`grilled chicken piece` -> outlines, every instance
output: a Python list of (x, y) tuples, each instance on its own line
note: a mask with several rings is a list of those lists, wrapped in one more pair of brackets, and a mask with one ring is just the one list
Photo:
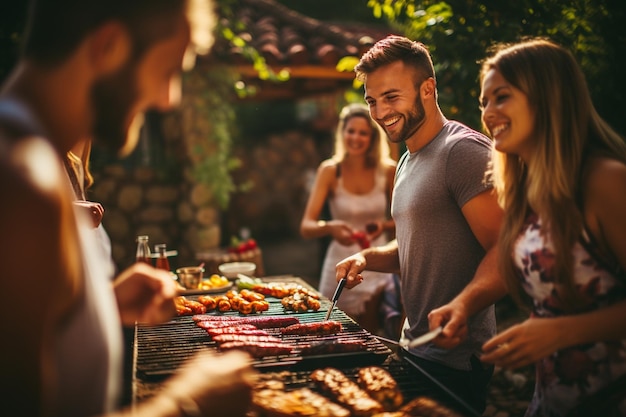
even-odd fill
[(340, 404), (350, 410), (354, 416), (370, 416), (373, 414), (382, 412), (383, 408), (381, 404), (369, 396), (364, 390), (359, 387), (357, 383), (351, 380), (340, 371), (334, 368), (324, 368), (316, 370), (311, 373), (311, 379), (316, 383), (318, 387), (329, 395)]
[(206, 307), (200, 303), (196, 301), (190, 300), (183, 296), (178, 296), (180, 297), (175, 297), (174, 302), (177, 314), (179, 316), (198, 314), (206, 313)]
[(403, 404), (403, 397), (394, 378), (383, 368), (375, 366), (369, 366), (359, 370), (357, 378), (359, 384), (370, 396), (381, 404), (385, 411), (395, 411)]
[(269, 417), (302, 417), (306, 416), (317, 417), (350, 417), (350, 411), (332, 402), (326, 398), (314, 392), (307, 388), (303, 388), (288, 392), (278, 390), (268, 389), (259, 390), (253, 392), (253, 403), (255, 408), (261, 415)]
[(434, 400), (426, 397), (418, 397), (405, 405), (400, 411), (402, 411), (406, 417), (411, 417), (415, 416), (424, 417), (461, 417), (459, 414), (440, 404)]

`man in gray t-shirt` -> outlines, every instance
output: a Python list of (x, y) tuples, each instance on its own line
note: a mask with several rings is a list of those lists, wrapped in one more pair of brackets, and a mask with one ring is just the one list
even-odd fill
[[(488, 139), (460, 123), (448, 121), (434, 139), (417, 152), (405, 154), (398, 167), (392, 203), (392, 214), (397, 226), (398, 255), (401, 267), (401, 295), (410, 328), (404, 333), (407, 338), (417, 337), (430, 329), (427, 317), (430, 311), (449, 302), (471, 281), (480, 262), (486, 253), (476, 238), (461, 209), (472, 199), (489, 188), (483, 179), (490, 151)], [(494, 334), (495, 328), (494, 312), (493, 306), (470, 319), (467, 341), (454, 349), (448, 350), (427, 343), (410, 351), (417, 356), (444, 364), (454, 369), (471, 370), (470, 357), (479, 353), (482, 344)]]
[[(433, 310), (452, 301), (469, 283), (492, 278), (496, 272), (494, 249), (503, 213), (485, 179), (491, 144), (485, 136), (457, 122), (447, 120), (438, 106), (435, 76), (431, 57), (423, 44), (398, 36), (390, 36), (378, 42), (363, 56), (355, 69), (357, 77), (365, 83), (365, 96), (372, 117), (386, 132), (392, 143), (406, 142), (407, 151), (399, 161), (392, 199), (392, 213), (396, 226), (397, 239), (386, 246), (366, 249), (337, 264), (337, 279), (347, 276), (349, 289), (362, 281), (361, 271), (366, 270), (399, 272), (401, 280), (401, 296), (407, 317), (402, 338), (413, 339), (440, 325), (444, 326), (443, 332), (434, 342), (411, 350), (411, 359), (479, 413), (484, 410), (488, 383), (493, 369), (479, 361), (481, 345), (495, 333), (495, 316), (493, 306), (481, 311), (468, 311), (469, 323), (461, 332), (455, 323), (448, 323), (439, 316), (436, 322), (429, 322), (429, 314)], [(434, 388), (428, 395), (445, 400)], [(459, 345), (458, 335), (466, 336)]]

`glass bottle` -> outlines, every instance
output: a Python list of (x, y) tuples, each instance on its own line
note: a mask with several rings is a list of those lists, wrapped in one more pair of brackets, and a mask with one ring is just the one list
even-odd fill
[(149, 237), (145, 235), (137, 236), (137, 239), (136, 262), (142, 262), (147, 264), (152, 265), (150, 248), (148, 243)]
[(159, 244), (155, 245), (155, 251), (156, 251), (158, 255), (156, 259), (156, 268), (163, 269), (169, 271), (170, 271), (170, 266), (168, 258), (166, 252), (166, 244)]

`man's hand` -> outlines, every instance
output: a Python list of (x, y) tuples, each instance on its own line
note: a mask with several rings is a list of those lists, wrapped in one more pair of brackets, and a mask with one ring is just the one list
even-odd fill
[(439, 336), (433, 340), (434, 345), (447, 349), (451, 349), (459, 345), (467, 336), (467, 326), (468, 316), (466, 310), (458, 303), (453, 302), (433, 310), (428, 314), (429, 326), (431, 330), (441, 326), (443, 329)]
[(181, 368), (180, 372), (175, 375), (166, 385), (163, 393), (174, 400), (179, 404), (194, 408), (199, 415), (224, 416), (245, 416), (251, 404), (251, 391), (255, 374), (250, 365), (251, 359), (249, 355), (240, 351), (233, 351), (217, 355), (204, 352), (198, 354)]
[(157, 324), (168, 320), (176, 314), (173, 298), (177, 295), (177, 286), (169, 272), (154, 268), (144, 263), (136, 263), (121, 273), (114, 282), (114, 289), (122, 322), (126, 325), (133, 325), (135, 321), (147, 324)]
[(361, 251), (339, 262), (336, 266), (336, 277), (337, 281), (345, 277), (347, 279), (346, 284), (346, 288), (352, 288), (361, 283), (363, 280), (361, 273), (365, 268), (367, 262)]

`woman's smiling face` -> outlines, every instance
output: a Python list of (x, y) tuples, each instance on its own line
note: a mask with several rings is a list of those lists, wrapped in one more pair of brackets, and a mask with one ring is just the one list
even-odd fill
[(358, 116), (354, 116), (346, 121), (342, 134), (343, 134), (344, 147), (348, 155), (365, 155), (370, 146), (373, 132), (369, 122), (364, 117)]
[(497, 69), (491, 68), (485, 75), (483, 79), (480, 99), (482, 115), (482, 122), (495, 142), (495, 147), (498, 151), (519, 156), (527, 162), (533, 150), (535, 138), (533, 134), (535, 123), (534, 113), (530, 107), (527, 96), (520, 90), (508, 83)]

